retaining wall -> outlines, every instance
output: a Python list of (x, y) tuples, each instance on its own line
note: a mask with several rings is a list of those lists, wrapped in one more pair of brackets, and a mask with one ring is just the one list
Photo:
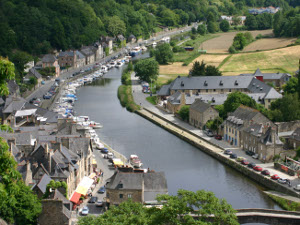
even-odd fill
[[(266, 187), (270, 189), (300, 198), (300, 193), (297, 192), (291, 189), (286, 186), (280, 184), (276, 181), (270, 179), (253, 170), (246, 167), (232, 159), (222, 153), (218, 153), (206, 147), (202, 144), (190, 139), (166, 126), (165, 126), (152, 118), (146, 115), (140, 111), (136, 111), (136, 113), (165, 129), (171, 133), (179, 137), (183, 140), (189, 143), (215, 158), (221, 162), (231, 167), (245, 175), (253, 180)], [(190, 131), (175, 124), (166, 119), (161, 116), (146, 109), (144, 109), (168, 123), (196, 137), (201, 141), (216, 147), (220, 149), (220, 152), (224, 150), (220, 148), (220, 147), (208, 142), (204, 139), (191, 132)]]

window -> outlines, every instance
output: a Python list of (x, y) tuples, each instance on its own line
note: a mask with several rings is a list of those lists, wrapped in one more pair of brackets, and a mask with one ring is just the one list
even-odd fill
[(122, 199), (123, 198), (123, 194), (119, 194), (119, 198)]
[(208, 89), (206, 89), (206, 92), (208, 92)]
[(128, 198), (132, 198), (132, 195), (130, 194), (128, 194)]
[(214, 92), (216, 92), (216, 89), (213, 89)]
[(229, 89), (229, 92), (231, 92), (231, 89)]

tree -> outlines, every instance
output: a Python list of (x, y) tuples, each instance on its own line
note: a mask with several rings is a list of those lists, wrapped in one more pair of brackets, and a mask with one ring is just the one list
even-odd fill
[(9, 94), (9, 90), (7, 86), (7, 80), (11, 80), (15, 78), (15, 71), (14, 64), (7, 59), (0, 57), (0, 96), (6, 96)]
[(202, 59), (201, 65), (199, 61), (195, 61), (193, 64), (192, 68), (189, 73), (190, 76), (205, 76), (205, 71), (206, 65), (204, 61)]
[(228, 21), (226, 20), (222, 20), (220, 23), (220, 29), (224, 32), (225, 32), (229, 31), (230, 25)]
[(173, 62), (173, 52), (170, 45), (168, 43), (164, 43), (164, 44), (158, 46), (154, 53), (156, 61), (160, 64), (168, 64), (168, 62)]
[(22, 80), (24, 73), (25, 66), (28, 62), (33, 61), (33, 57), (29, 54), (25, 52), (17, 50), (18, 51), (15, 51), (10, 59), (14, 63), (16, 71), (16, 74), (19, 75), (19, 80)]
[(222, 76), (222, 72), (221, 71), (220, 72), (218, 68), (212, 65), (207, 65), (205, 69), (205, 75), (208, 76)]
[(216, 22), (214, 22), (210, 21), (209, 23), (208, 21), (207, 28), (207, 29), (209, 33), (214, 33), (218, 31), (218, 26)]
[(258, 28), (258, 24), (255, 16), (254, 15), (251, 15), (247, 16), (247, 17), (245, 21), (245, 25), (247, 28), (247, 30), (256, 30)]
[(30, 77), (29, 79), (29, 83), (35, 87), (36, 86), (38, 82), (36, 77)]
[[(189, 105), (185, 105), (181, 107), (178, 113), (183, 121), (189, 121), (189, 111), (190, 107)], [(183, 92), (182, 94), (184, 94)]]
[(245, 47), (247, 43), (247, 39), (245, 37), (243, 33), (238, 33), (234, 38), (233, 43), (233, 47), (237, 50), (241, 50)]
[(122, 21), (118, 16), (114, 16), (110, 18), (108, 24), (107, 31), (114, 37), (118, 35), (119, 34), (125, 34), (126, 32), (126, 26), (124, 22), (125, 21)]
[(293, 94), (297, 92), (298, 90), (298, 78), (294, 77), (290, 77), (292, 78), (283, 86), (284, 93)]
[(191, 30), (192, 34), (196, 34), (197, 31), (195, 27), (191, 27), (193, 28)]
[(236, 16), (234, 16), (233, 19), (233, 25), (236, 25), (234, 26), (239, 25), (241, 24), (241, 18)]
[(16, 170), (17, 164), (15, 160), (14, 160), (9, 151), (9, 147), (5, 140), (0, 137), (0, 176), (1, 180), (0, 185), (0, 212), (1, 218), (10, 223), (14, 223), (23, 225), (30, 224), (35, 224), (37, 217), (41, 211), (41, 204), (37, 197), (28, 186), (26, 186), (22, 180), (22, 175)]
[(252, 108), (256, 108), (256, 101), (247, 95), (241, 92), (234, 92), (229, 94), (225, 102), (224, 103), (224, 111), (227, 116), (227, 113), (235, 111), (240, 105), (244, 105)]
[[(237, 225), (238, 223), (235, 211), (224, 199), (219, 199), (215, 197), (214, 193), (201, 190), (195, 192), (184, 190), (179, 190), (176, 196), (165, 195), (161, 195), (156, 199), (163, 204), (160, 209), (155, 207), (148, 208), (143, 206), (141, 203), (135, 203), (130, 200), (122, 203), (118, 206), (113, 206), (110, 210), (106, 211), (103, 215), (95, 217), (96, 216), (81, 217), (78, 222), (79, 225), (86, 225), (101, 224), (105, 225), (116, 224), (122, 225), (128, 224), (145, 225), (143, 224), (156, 225), (175, 224), (179, 225), (192, 224), (220, 224)], [(213, 222), (208, 222), (210, 217), (213, 213), (214, 217)], [(194, 219), (191, 214), (199, 215), (198, 219)]]
[(198, 26), (197, 31), (200, 35), (205, 35), (206, 33), (206, 26), (203, 24), (202, 24)]
[(223, 123), (223, 119), (220, 117), (218, 117), (213, 120), (211, 120), (207, 121), (206, 125), (205, 126), (211, 130), (216, 131), (218, 132), (219, 126)]
[(138, 61), (135, 65), (134, 70), (136, 74), (135, 76), (139, 77), (140, 80), (148, 82), (148, 83), (151, 82), (151, 79), (156, 81), (159, 70), (159, 66), (158, 63), (155, 59), (151, 58), (147, 58), (149, 59), (143, 59)]

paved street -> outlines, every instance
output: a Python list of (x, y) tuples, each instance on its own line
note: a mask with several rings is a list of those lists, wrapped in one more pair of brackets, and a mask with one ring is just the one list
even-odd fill
[(163, 117), (173, 123), (190, 131), (200, 137), (221, 148), (225, 150), (230, 149), (234, 153), (238, 154), (238, 157), (242, 157), (246, 158), (249, 162), (253, 162), (259, 165), (265, 169), (269, 170), (271, 174), (276, 174), (280, 177), (290, 179), (293, 186), (300, 183), (299, 179), (295, 176), (290, 176), (280, 171), (274, 169), (274, 163), (264, 163), (245, 154), (245, 150), (244, 152), (241, 148), (234, 147), (227, 142), (223, 140), (217, 140), (213, 137), (209, 137), (200, 130), (183, 121), (176, 117), (172, 114), (159, 109), (155, 106), (148, 102), (146, 99), (149, 95), (142, 92), (142, 87), (137, 77), (134, 76), (134, 73), (131, 74), (132, 84), (132, 88), (134, 100), (137, 104), (139, 104), (143, 107)]

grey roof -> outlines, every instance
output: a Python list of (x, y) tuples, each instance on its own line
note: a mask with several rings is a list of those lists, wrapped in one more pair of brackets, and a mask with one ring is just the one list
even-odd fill
[(143, 174), (144, 178), (144, 191), (151, 191), (164, 192), (168, 192), (167, 182), (165, 176), (164, 172), (149, 172)]
[(204, 112), (211, 107), (211, 105), (202, 101), (201, 99), (196, 99), (192, 105), (191, 104), (190, 109), (192, 109), (196, 111), (204, 113), (202, 112)]
[(45, 173), (37, 184), (36, 186), (40, 189), (43, 194), (46, 192), (46, 188), (48, 184), (49, 184), (52, 179)]
[(271, 134), (276, 131), (274, 131), (272, 132), (272, 127), (269, 127), (266, 132), (261, 138), (261, 142), (266, 145), (270, 145), (274, 144), (279, 145), (283, 145), (283, 144), (280, 140), (277, 134), (275, 132), (275, 139), (274, 141), (272, 137), (273, 135)]
[(3, 131), (0, 131), (0, 137), (2, 137), (7, 140), (14, 139), (16, 140), (16, 145), (31, 145), (32, 137), (30, 133), (7, 133)]
[(122, 189), (131, 190), (142, 190), (143, 184), (142, 186), (143, 180), (143, 174), (141, 173), (127, 173), (117, 172), (110, 178), (111, 180), (111, 182), (107, 184), (106, 188), (109, 189), (121, 189), (120, 182), (123, 186)]
[(40, 107), (34, 105), (27, 102), (24, 105), (23, 109), (37, 109), (36, 114), (37, 115), (41, 116), (48, 119), (43, 123), (57, 123), (58, 118), (62, 117), (57, 113)]
[(50, 54), (46, 54), (48, 55), (44, 55), (42, 59), (42, 62), (47, 63), (53, 63), (57, 60), (55, 56), (56, 55)]
[(42, 76), (35, 68), (31, 68), (29, 71), (29, 73), (25, 76), (27, 77), (31, 77), (32, 75), (36, 78), (38, 79), (43, 77)]
[(125, 39), (123, 35), (121, 34), (119, 35), (117, 35), (117, 37), (120, 41), (124, 41)]
[[(158, 96), (169, 96), (170, 94), (170, 92), (171, 84), (167, 84), (169, 85), (163, 85), (159, 91), (157, 93)], [(174, 83), (174, 82), (175, 81), (171, 82)]]
[(292, 139), (296, 139), (294, 140), (300, 141), (300, 128), (298, 128), (291, 134), (290, 138)]
[(181, 94), (181, 93), (182, 92), (178, 91), (176, 92), (171, 96), (168, 98), (168, 101), (172, 104), (180, 104)]
[(70, 50), (69, 51), (65, 51), (61, 52), (63, 51), (59, 52), (58, 58), (59, 57), (74, 57), (74, 51)]
[(8, 96), (10, 97), (7, 97), (5, 103), (3, 113), (12, 113), (16, 111), (21, 109), (24, 105), (26, 102), (27, 101), (23, 98), (19, 97)]
[(80, 52), (81, 51), (76, 50), (77, 59), (82, 59), (86, 57)]
[(12, 144), (11, 147), (11, 152), (16, 162), (19, 163), (23, 160), (23, 155), (22, 153), (16, 145)]
[(275, 99), (282, 98), (282, 95), (277, 92), (274, 88), (271, 88), (269, 92), (263, 97), (266, 99)]
[(246, 106), (240, 105), (235, 111), (231, 113), (229, 113), (229, 115), (226, 120), (228, 122), (230, 122), (238, 126), (237, 129), (242, 129), (245, 121), (249, 121), (253, 119), (254, 117), (260, 113), (260, 112), (256, 110)]
[(132, 33), (128, 38), (128, 40), (136, 39), (136, 38)]
[(81, 48), (80, 52), (85, 56), (89, 56), (94, 55), (97, 50), (94, 46), (85, 46)]
[(258, 137), (262, 135), (263, 131), (263, 125), (261, 124), (254, 123), (256, 124), (253, 124), (244, 129), (244, 131), (250, 134)]
[(287, 73), (278, 73), (280, 72), (274, 73), (262, 73), (259, 68), (252, 74), (240, 74), (240, 76), (262, 76), (264, 80), (279, 80), (286, 76), (291, 77), (291, 75)]
[(89, 153), (89, 151), (90, 139), (85, 137), (75, 137), (73, 138), (69, 138), (69, 149), (75, 153), (81, 155), (82, 152), (83, 156), (87, 156)]
[(70, 202), (59, 190), (55, 189), (49, 196), (48, 199), (55, 199), (62, 200), (63, 202), (63, 204), (70, 204)]
[(7, 83), (8, 89), (9, 87), (9, 94), (11, 95), (15, 93), (16, 93), (19, 88), (18, 84), (14, 81), (16, 80), (9, 80)]

